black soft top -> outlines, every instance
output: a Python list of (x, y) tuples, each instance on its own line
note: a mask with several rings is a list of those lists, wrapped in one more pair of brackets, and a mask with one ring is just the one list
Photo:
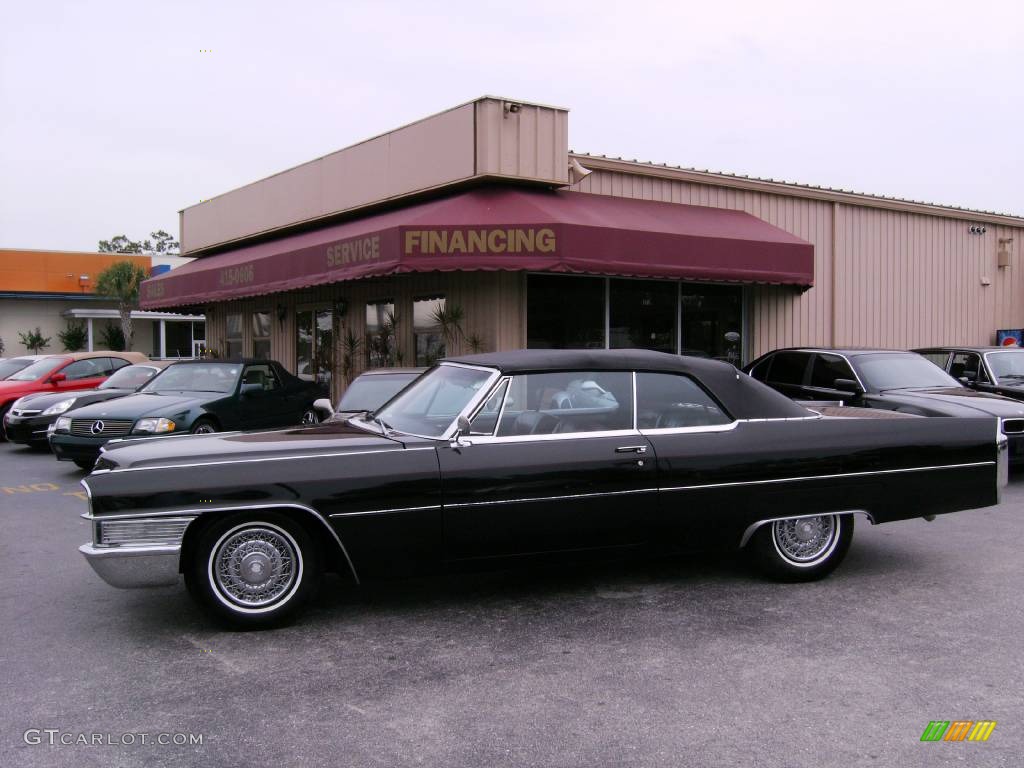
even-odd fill
[(449, 358), (444, 361), (495, 368), (507, 374), (567, 371), (640, 371), (678, 373), (691, 375), (705, 386), (736, 419), (806, 417), (812, 414), (783, 395), (742, 373), (731, 364), (704, 358), (681, 356), (647, 350), (630, 349), (614, 350), (551, 350), (537, 349), (467, 355)]

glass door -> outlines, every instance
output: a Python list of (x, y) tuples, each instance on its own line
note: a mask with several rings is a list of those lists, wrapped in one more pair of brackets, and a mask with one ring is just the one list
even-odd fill
[(682, 354), (706, 356), (740, 365), (742, 361), (742, 288), (738, 286), (704, 285), (694, 285), (683, 283), (681, 287), (681, 320)]
[(333, 312), (327, 308), (312, 308), (296, 310), (296, 376), (308, 381), (317, 381), (326, 389), (330, 389), (334, 371), (334, 335)]

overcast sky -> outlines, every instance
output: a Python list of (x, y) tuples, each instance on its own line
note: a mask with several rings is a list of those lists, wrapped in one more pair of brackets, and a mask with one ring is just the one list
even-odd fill
[(177, 234), (178, 209), (480, 95), (490, 94), (568, 107), (571, 149), (810, 183), (1024, 215), (1024, 4), (1017, 2), (824, 2), (754, 1), (590, 2), (386, 2), (61, 2), (7, 3), (0, 28), (0, 247), (95, 250), (98, 240), (122, 233), (140, 239), (159, 227)]

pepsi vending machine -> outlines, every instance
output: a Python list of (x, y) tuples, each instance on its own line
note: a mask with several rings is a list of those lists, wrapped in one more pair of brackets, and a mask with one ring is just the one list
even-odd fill
[(997, 345), (1010, 347), (1015, 346), (1020, 347), (1024, 346), (1024, 329), (1003, 329), (997, 331), (997, 337), (996, 339)]

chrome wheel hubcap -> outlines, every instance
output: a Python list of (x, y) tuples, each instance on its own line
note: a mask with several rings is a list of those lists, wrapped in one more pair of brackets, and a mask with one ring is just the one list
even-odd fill
[(319, 421), (317, 414), (314, 411), (310, 410), (304, 413), (302, 417), (301, 424), (317, 424)]
[(799, 564), (810, 564), (828, 555), (835, 546), (838, 535), (837, 517), (831, 515), (777, 521), (773, 523), (773, 539), (779, 554), (786, 559)]
[(208, 424), (202, 424), (194, 429), (194, 434), (210, 434), (215, 432), (214, 428)]
[(295, 541), (282, 530), (269, 527), (257, 526), (238, 530), (224, 539), (213, 555), (212, 571), (218, 590), (233, 603), (248, 608), (262, 607), (279, 600), (292, 589), (298, 577), (300, 566)]

